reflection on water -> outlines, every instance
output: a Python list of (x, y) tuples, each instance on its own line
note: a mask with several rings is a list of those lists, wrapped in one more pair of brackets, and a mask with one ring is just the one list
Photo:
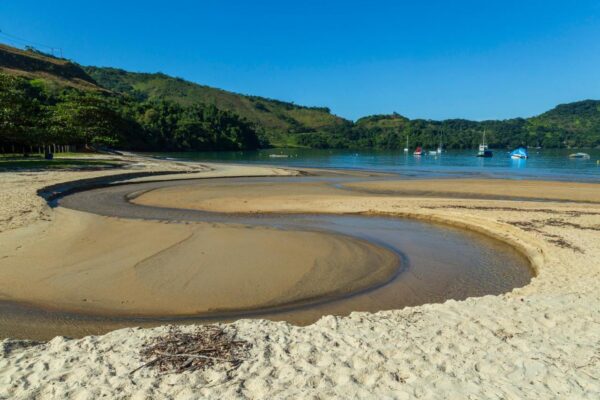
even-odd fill
[(526, 168), (527, 166), (527, 159), (511, 159), (511, 167), (514, 168)]

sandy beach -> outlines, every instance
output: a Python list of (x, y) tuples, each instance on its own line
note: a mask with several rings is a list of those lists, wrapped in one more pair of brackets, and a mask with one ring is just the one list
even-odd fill
[(26, 228), (6, 239), (0, 241), (0, 252), (4, 257), (0, 262), (1, 299), (75, 312), (144, 315), (187, 315), (232, 310), (240, 310), (289, 304), (326, 296), (333, 296), (376, 285), (394, 273), (399, 263), (394, 254), (371, 244), (350, 238), (309, 232), (286, 232), (270, 229), (235, 227), (204, 223), (174, 224), (106, 218), (59, 208), (52, 225), (42, 230)]
[[(161, 375), (149, 368), (128, 374), (143, 363), (139, 353), (146, 340), (166, 331), (168, 327), (119, 329), (104, 335), (70, 339), (60, 336), (42, 344), (7, 338), (0, 341), (0, 398), (250, 398), (474, 398), (539, 399), (553, 398), (594, 399), (600, 394), (600, 185), (537, 181), (467, 180), (404, 181), (383, 179), (357, 180), (334, 187), (321, 182), (214, 184), (209, 187), (180, 185), (142, 193), (132, 201), (138, 205), (236, 213), (344, 213), (406, 217), (447, 224), (482, 233), (514, 246), (527, 257), (536, 273), (530, 284), (505, 294), (373, 313), (354, 313), (347, 317), (327, 316), (306, 327), (263, 320), (238, 320), (225, 328), (252, 345), (247, 359), (233, 373), (223, 364), (201, 372)], [(135, 180), (298, 175), (297, 171), (267, 167), (180, 163), (128, 156), (126, 170), (0, 173), (0, 298), (88, 312), (184, 314), (212, 310), (215, 306), (239, 308), (284, 303), (373, 285), (385, 279), (397, 265), (395, 255), (369, 242), (328, 234), (248, 228), (206, 223), (183, 224), (105, 217), (59, 207), (52, 210), (36, 191), (52, 184), (133, 171), (174, 173)], [(189, 261), (198, 251), (204, 255), (205, 275), (198, 275)], [(277, 260), (284, 260), (289, 269), (277, 275)], [(365, 274), (365, 265), (379, 265), (378, 269)], [(176, 271), (165, 267), (175, 259)], [(166, 276), (178, 276), (164, 284)], [(135, 235), (143, 240), (127, 241)]]

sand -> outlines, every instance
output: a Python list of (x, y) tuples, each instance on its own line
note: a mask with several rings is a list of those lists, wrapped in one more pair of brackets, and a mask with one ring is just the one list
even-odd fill
[[(600, 233), (600, 205), (573, 203), (565, 199), (593, 200), (598, 193), (593, 184), (582, 199), (570, 183), (552, 183), (546, 193), (540, 181), (535, 197), (562, 201), (462, 199), (442, 196), (431, 198), (389, 193), (398, 189), (380, 182), (377, 190), (386, 194), (371, 193), (358, 185), (350, 190), (324, 188), (321, 193), (317, 184), (287, 188), (238, 191), (233, 187), (204, 195), (196, 191), (180, 191), (176, 200), (158, 190), (136, 199), (166, 205), (175, 201), (201, 209), (250, 212), (354, 212), (406, 216), (444, 222), (479, 231), (512, 244), (529, 257), (538, 272), (530, 284), (501, 296), (490, 296), (376, 313), (354, 313), (347, 317), (325, 317), (308, 327), (297, 327), (281, 322), (242, 319), (226, 327), (253, 344), (248, 360), (232, 373), (224, 365), (202, 372), (164, 376), (146, 368), (129, 377), (128, 372), (142, 364), (138, 351), (146, 339), (163, 332), (166, 328), (118, 330), (105, 335), (73, 339), (58, 337), (47, 343), (35, 345), (7, 339), (0, 341), (0, 398), (187, 398), (419, 398), (594, 399), (600, 396)], [(36, 217), (27, 218), (8, 233), (13, 236), (34, 225), (52, 225), (59, 213), (43, 210), (52, 221), (41, 221)], [(8, 173), (3, 182), (19, 180), (35, 187), (36, 178)], [(490, 180), (486, 186), (493, 193), (505, 193), (506, 182)], [(54, 180), (74, 179), (80, 173), (63, 173)], [(53, 180), (42, 174), (45, 183)]]
[(499, 198), (504, 197), (515, 197), (540, 200), (555, 200), (600, 203), (600, 190), (596, 183), (560, 182), (545, 181), (543, 185), (534, 180), (507, 180), (471, 179), (437, 179), (431, 180), (414, 182), (410, 181), (379, 181), (352, 183), (344, 185), (345, 188), (391, 195), (411, 195), (441, 197), (464, 197), (471, 198), (481, 196), (486, 196)]
[(201, 314), (278, 306), (325, 297), (339, 296), (385, 282), (396, 271), (399, 261), (394, 253), (357, 239), (315, 232), (284, 231), (257, 227), (251, 228), (205, 223), (176, 224), (111, 218), (60, 208), (55, 213), (54, 223), (42, 229), (36, 226), (25, 228), (17, 232), (0, 234), (0, 299), (31, 304), (46, 308), (93, 314), (163, 316)]

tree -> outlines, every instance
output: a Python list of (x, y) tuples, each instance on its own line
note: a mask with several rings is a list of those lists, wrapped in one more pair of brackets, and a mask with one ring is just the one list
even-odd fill
[(0, 143), (16, 145), (23, 148), (39, 143), (39, 139), (43, 134), (44, 131), (42, 125), (44, 110), (39, 100), (41, 96), (39, 89), (31, 85), (24, 79), (0, 73)]
[(113, 109), (113, 105), (106, 99), (98, 95), (84, 94), (75, 92), (66, 94), (52, 110), (51, 125), (50, 129), (52, 140), (59, 143), (70, 142), (87, 146), (92, 145), (104, 145), (113, 146), (119, 143), (124, 133), (125, 122), (119, 113)]

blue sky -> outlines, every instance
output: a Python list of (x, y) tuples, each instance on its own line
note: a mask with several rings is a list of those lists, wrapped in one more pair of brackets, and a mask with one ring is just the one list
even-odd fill
[[(460, 117), (480, 120), (535, 115), (561, 103), (590, 98), (600, 99), (600, 1), (505, 0), (501, 1), (351, 1), (155, 1), (0, 1), (0, 31), (38, 43), (62, 48), (65, 56), (85, 65), (114, 66), (134, 71), (161, 72), (232, 91), (281, 99), (307, 105), (329, 106), (334, 113), (352, 119), (371, 114), (397, 112), (412, 118), (438, 119)], [(11, 44), (22, 44), (0, 33), (0, 41)]]

